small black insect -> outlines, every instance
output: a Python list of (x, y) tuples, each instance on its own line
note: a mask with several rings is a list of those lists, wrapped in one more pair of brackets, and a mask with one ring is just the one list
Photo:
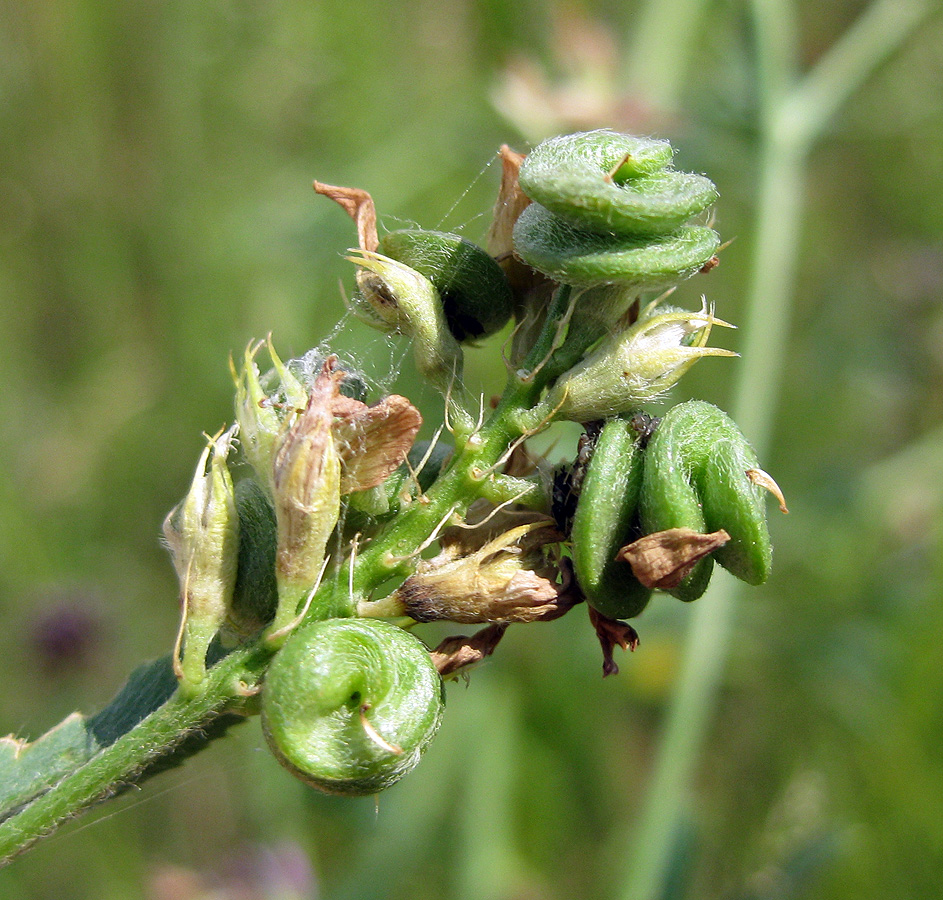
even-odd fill
[(584, 424), (584, 433), (579, 439), (576, 458), (572, 463), (566, 463), (554, 469), (551, 493), (551, 514), (559, 528), (565, 535), (569, 535), (584, 477), (604, 422), (600, 420)]

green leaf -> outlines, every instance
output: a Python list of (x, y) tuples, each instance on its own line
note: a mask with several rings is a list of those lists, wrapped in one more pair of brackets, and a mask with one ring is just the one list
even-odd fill
[(88, 726), (88, 722), (81, 714), (75, 712), (34, 742), (27, 742), (11, 736), (0, 738), (0, 820), (5, 819), (19, 808), (86, 762), (101, 748)]

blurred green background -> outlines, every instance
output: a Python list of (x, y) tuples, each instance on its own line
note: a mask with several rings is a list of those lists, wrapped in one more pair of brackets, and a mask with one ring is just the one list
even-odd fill
[[(690, 304), (705, 289), (726, 321), (742, 320), (753, 259), (760, 133), (755, 26), (766, 12), (793, 18), (799, 69), (818, 61), (866, 7), (858, 0), (741, 3), (688, 0), (583, 3), (405, 0), (395, 6), (362, 0), (0, 0), (0, 655), (5, 671), (0, 730), (35, 737), (76, 707), (91, 713), (110, 698), (136, 663), (168, 651), (177, 628), (176, 579), (157, 537), (163, 516), (185, 490), (204, 438), (232, 416), (227, 355), (271, 331), (283, 356), (327, 340), (358, 357), (379, 383), (401, 366), (397, 391), (419, 399), (429, 421), (438, 418), (436, 400), (415, 381), (405, 351), (346, 318), (338, 283), (353, 283), (341, 253), (355, 239), (349, 219), (310, 189), (312, 178), (370, 189), (388, 228), (409, 221), (482, 238), (499, 178), (494, 152), (503, 141), (521, 150), (551, 133), (606, 126), (671, 138), (680, 168), (708, 173), (721, 190), (716, 227), (734, 242), (708, 280), (682, 289)], [(773, 580), (739, 599), (725, 678), (672, 860), (671, 898), (928, 898), (943, 895), (943, 390), (943, 17), (934, 10), (844, 106), (808, 159), (796, 284), (767, 468), (785, 489), (792, 515), (772, 519), (776, 553)], [(252, 721), (190, 762), (78, 820), (0, 873), (0, 898), (417, 898), (528, 900), (621, 897), (631, 843), (693, 609), (664, 597), (637, 622), (643, 643), (617, 676), (602, 681), (598, 647), (581, 611), (552, 623), (511, 630), (494, 658), (451, 689), (444, 727), (419, 769), (377, 801), (321, 798), (278, 768)], [(700, 364), (677, 392), (729, 406), (739, 360)], [(489, 394), (500, 390), (499, 341), (469, 356), (470, 385)]]

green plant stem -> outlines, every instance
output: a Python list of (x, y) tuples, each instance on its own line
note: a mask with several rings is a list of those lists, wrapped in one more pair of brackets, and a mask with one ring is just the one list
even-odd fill
[[(793, 286), (798, 259), (805, 163), (809, 153), (839, 108), (886, 57), (898, 47), (929, 10), (929, 3), (877, 0), (799, 84), (781, 96), (780, 83), (789, 66), (777, 50), (778, 29), (786, 17), (769, 14), (768, 3), (756, 0), (761, 91), (767, 105), (762, 112), (761, 177), (755, 244), (742, 350), (744, 358), (737, 382), (732, 413), (762, 458), (769, 446), (785, 364)], [(681, 670), (624, 876), (622, 896), (627, 900), (655, 900), (662, 897), (670, 860), (690, 794), (690, 785), (712, 715), (730, 646), (740, 582), (723, 577), (695, 607), (686, 641)]]
[(178, 690), (166, 703), (49, 790), (31, 802), (21, 811), (0, 824), (0, 865), (4, 865), (17, 854), (82, 810), (116, 793), (135, 778), (151, 762), (167, 754), (189, 735), (223, 712), (235, 712), (245, 705), (245, 693), (256, 685), (271, 655), (262, 649), (254, 648), (233, 652), (208, 672), (204, 691), (193, 697), (186, 697)]
[[(249, 712), (246, 699), (253, 694), (276, 648), (263, 641), (232, 652), (208, 671), (201, 690), (193, 696), (177, 690), (169, 700), (85, 763), (0, 825), (0, 865), (89, 806), (112, 795), (134, 780), (149, 764), (169, 754), (180, 742), (225, 712)], [(533, 486), (519, 479), (504, 483), (492, 469), (497, 467), (512, 440), (522, 435), (517, 413), (535, 403), (545, 383), (546, 375), (531, 377), (516, 372), (510, 375), (503, 398), (478, 433), (470, 436), (450, 468), (428, 492), (428, 502), (406, 510), (358, 559), (351, 577), (355, 592), (363, 595), (396, 572), (408, 572), (417, 550), (452, 512), (461, 515), (476, 498), (492, 491), (501, 496), (518, 486), (529, 488), (527, 496), (534, 503)], [(566, 307), (570, 291), (564, 288), (555, 294), (546, 322), (521, 371), (527, 374), (550, 352), (556, 331), (555, 321)], [(329, 602), (331, 593), (349, 589), (346, 568), (320, 590), (311, 607), (323, 609), (322, 598)]]
[(706, 13), (707, 4), (702, 0), (648, 0), (637, 14), (637, 21), (626, 54), (625, 83), (635, 96), (656, 111), (672, 111), (678, 108), (692, 52)]
[[(520, 411), (530, 409), (538, 400), (550, 374), (537, 368), (552, 350), (557, 331), (556, 324), (569, 304), (570, 290), (566, 286), (555, 293), (543, 327), (526, 359), (519, 369), (510, 373), (503, 396), (487, 421), (480, 430), (466, 441), (447, 470), (435, 483), (427, 495), (427, 502), (414, 504), (399, 515), (393, 525), (369, 544), (357, 557), (352, 580), (358, 593), (365, 596), (376, 587), (398, 574), (405, 575), (411, 571), (417, 548), (422, 545), (435, 528), (446, 522), (450, 514), (461, 516), (472, 502), (479, 497), (492, 495), (504, 501), (507, 482), (501, 480), (497, 465), (513, 440), (522, 436), (525, 427)], [(522, 499), (534, 503), (534, 493), (532, 487)]]

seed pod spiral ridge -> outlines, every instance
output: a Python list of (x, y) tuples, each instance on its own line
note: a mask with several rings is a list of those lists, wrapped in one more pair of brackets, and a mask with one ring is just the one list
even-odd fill
[(635, 617), (643, 611), (653, 593), (636, 579), (627, 563), (616, 559), (618, 551), (637, 536), (634, 531), (642, 479), (644, 451), (638, 440), (638, 432), (627, 418), (614, 418), (604, 423), (586, 471), (572, 526), (572, 555), (576, 577), (589, 605), (606, 616), (616, 619)]
[(536, 147), (525, 159), (520, 172), (520, 187), (533, 201), (518, 218), (514, 231), (515, 251), (527, 264), (558, 281), (582, 287), (615, 284), (641, 290), (662, 290), (689, 277), (709, 261), (719, 246), (719, 237), (709, 226), (685, 224), (717, 200), (716, 187), (704, 176), (679, 172), (670, 167), (672, 153), (669, 143), (601, 130), (549, 139)]
[(386, 622), (371, 619), (341, 618), (312, 622), (294, 633), (275, 657), (267, 671), (262, 697), (262, 724), (269, 746), (282, 764), (301, 780), (327, 793), (357, 795), (376, 793), (390, 786), (414, 768), (438, 728), (443, 707), (442, 682), (424, 645), (411, 634)]
[[(757, 456), (737, 426), (721, 409), (703, 401), (685, 401), (668, 411), (648, 444), (640, 500), (641, 521), (646, 534), (676, 528), (687, 528), (704, 533), (725, 529), (731, 540), (711, 555), (737, 578), (754, 585), (762, 584), (769, 577), (772, 551), (765, 510), (765, 491), (751, 480), (748, 473), (758, 470)], [(713, 560), (710, 556), (700, 561), (688, 577), (671, 593), (683, 600), (697, 599), (705, 590), (710, 579)]]

